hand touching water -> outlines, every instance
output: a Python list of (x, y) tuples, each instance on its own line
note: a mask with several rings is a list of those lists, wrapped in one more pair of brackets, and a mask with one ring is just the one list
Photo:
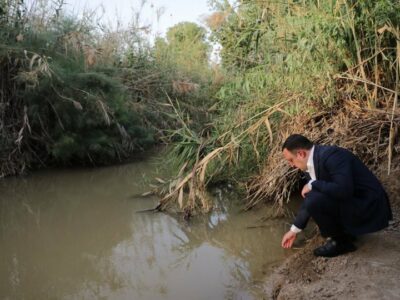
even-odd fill
[(283, 248), (291, 248), (293, 244), (294, 240), (295, 242), (296, 236), (297, 234), (291, 231), (288, 231), (283, 237), (281, 244)]

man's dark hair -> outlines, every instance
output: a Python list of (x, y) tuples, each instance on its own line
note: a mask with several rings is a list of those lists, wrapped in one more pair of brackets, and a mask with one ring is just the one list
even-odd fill
[(310, 150), (313, 146), (313, 143), (307, 138), (299, 134), (293, 134), (288, 137), (284, 143), (282, 147), (282, 150), (287, 149), (288, 151), (292, 151), (302, 149)]

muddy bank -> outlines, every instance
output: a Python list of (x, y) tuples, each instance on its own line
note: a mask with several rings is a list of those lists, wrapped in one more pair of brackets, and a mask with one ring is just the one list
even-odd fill
[(267, 280), (265, 284), (265, 299), (363, 299), (400, 299), (400, 287), (398, 283), (400, 276), (400, 181), (400, 170), (396, 170), (389, 176), (380, 176), (387, 190), (392, 203), (394, 219), (389, 228), (380, 232), (359, 237), (355, 243), (358, 251), (334, 258), (317, 258), (312, 255), (312, 250), (324, 242), (320, 235), (298, 245), (302, 249), (296, 250), (295, 254), (289, 257), (281, 266), (274, 270), (273, 274)]

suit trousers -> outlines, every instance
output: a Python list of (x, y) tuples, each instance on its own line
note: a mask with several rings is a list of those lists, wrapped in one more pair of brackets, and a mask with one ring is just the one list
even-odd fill
[(311, 190), (306, 196), (304, 200), (305, 209), (318, 225), (320, 232), (323, 237), (332, 237), (337, 238), (341, 237), (345, 235), (344, 229), (340, 221), (340, 210), (338, 201), (330, 198), (327, 196), (315, 190)]

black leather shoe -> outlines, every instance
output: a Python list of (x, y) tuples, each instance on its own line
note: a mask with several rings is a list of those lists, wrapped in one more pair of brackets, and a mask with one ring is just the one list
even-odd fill
[(344, 254), (346, 253), (355, 251), (356, 249), (355, 245), (349, 241), (338, 241), (330, 238), (329, 237), (324, 245), (314, 249), (314, 255), (316, 256), (329, 257), (333, 257)]

